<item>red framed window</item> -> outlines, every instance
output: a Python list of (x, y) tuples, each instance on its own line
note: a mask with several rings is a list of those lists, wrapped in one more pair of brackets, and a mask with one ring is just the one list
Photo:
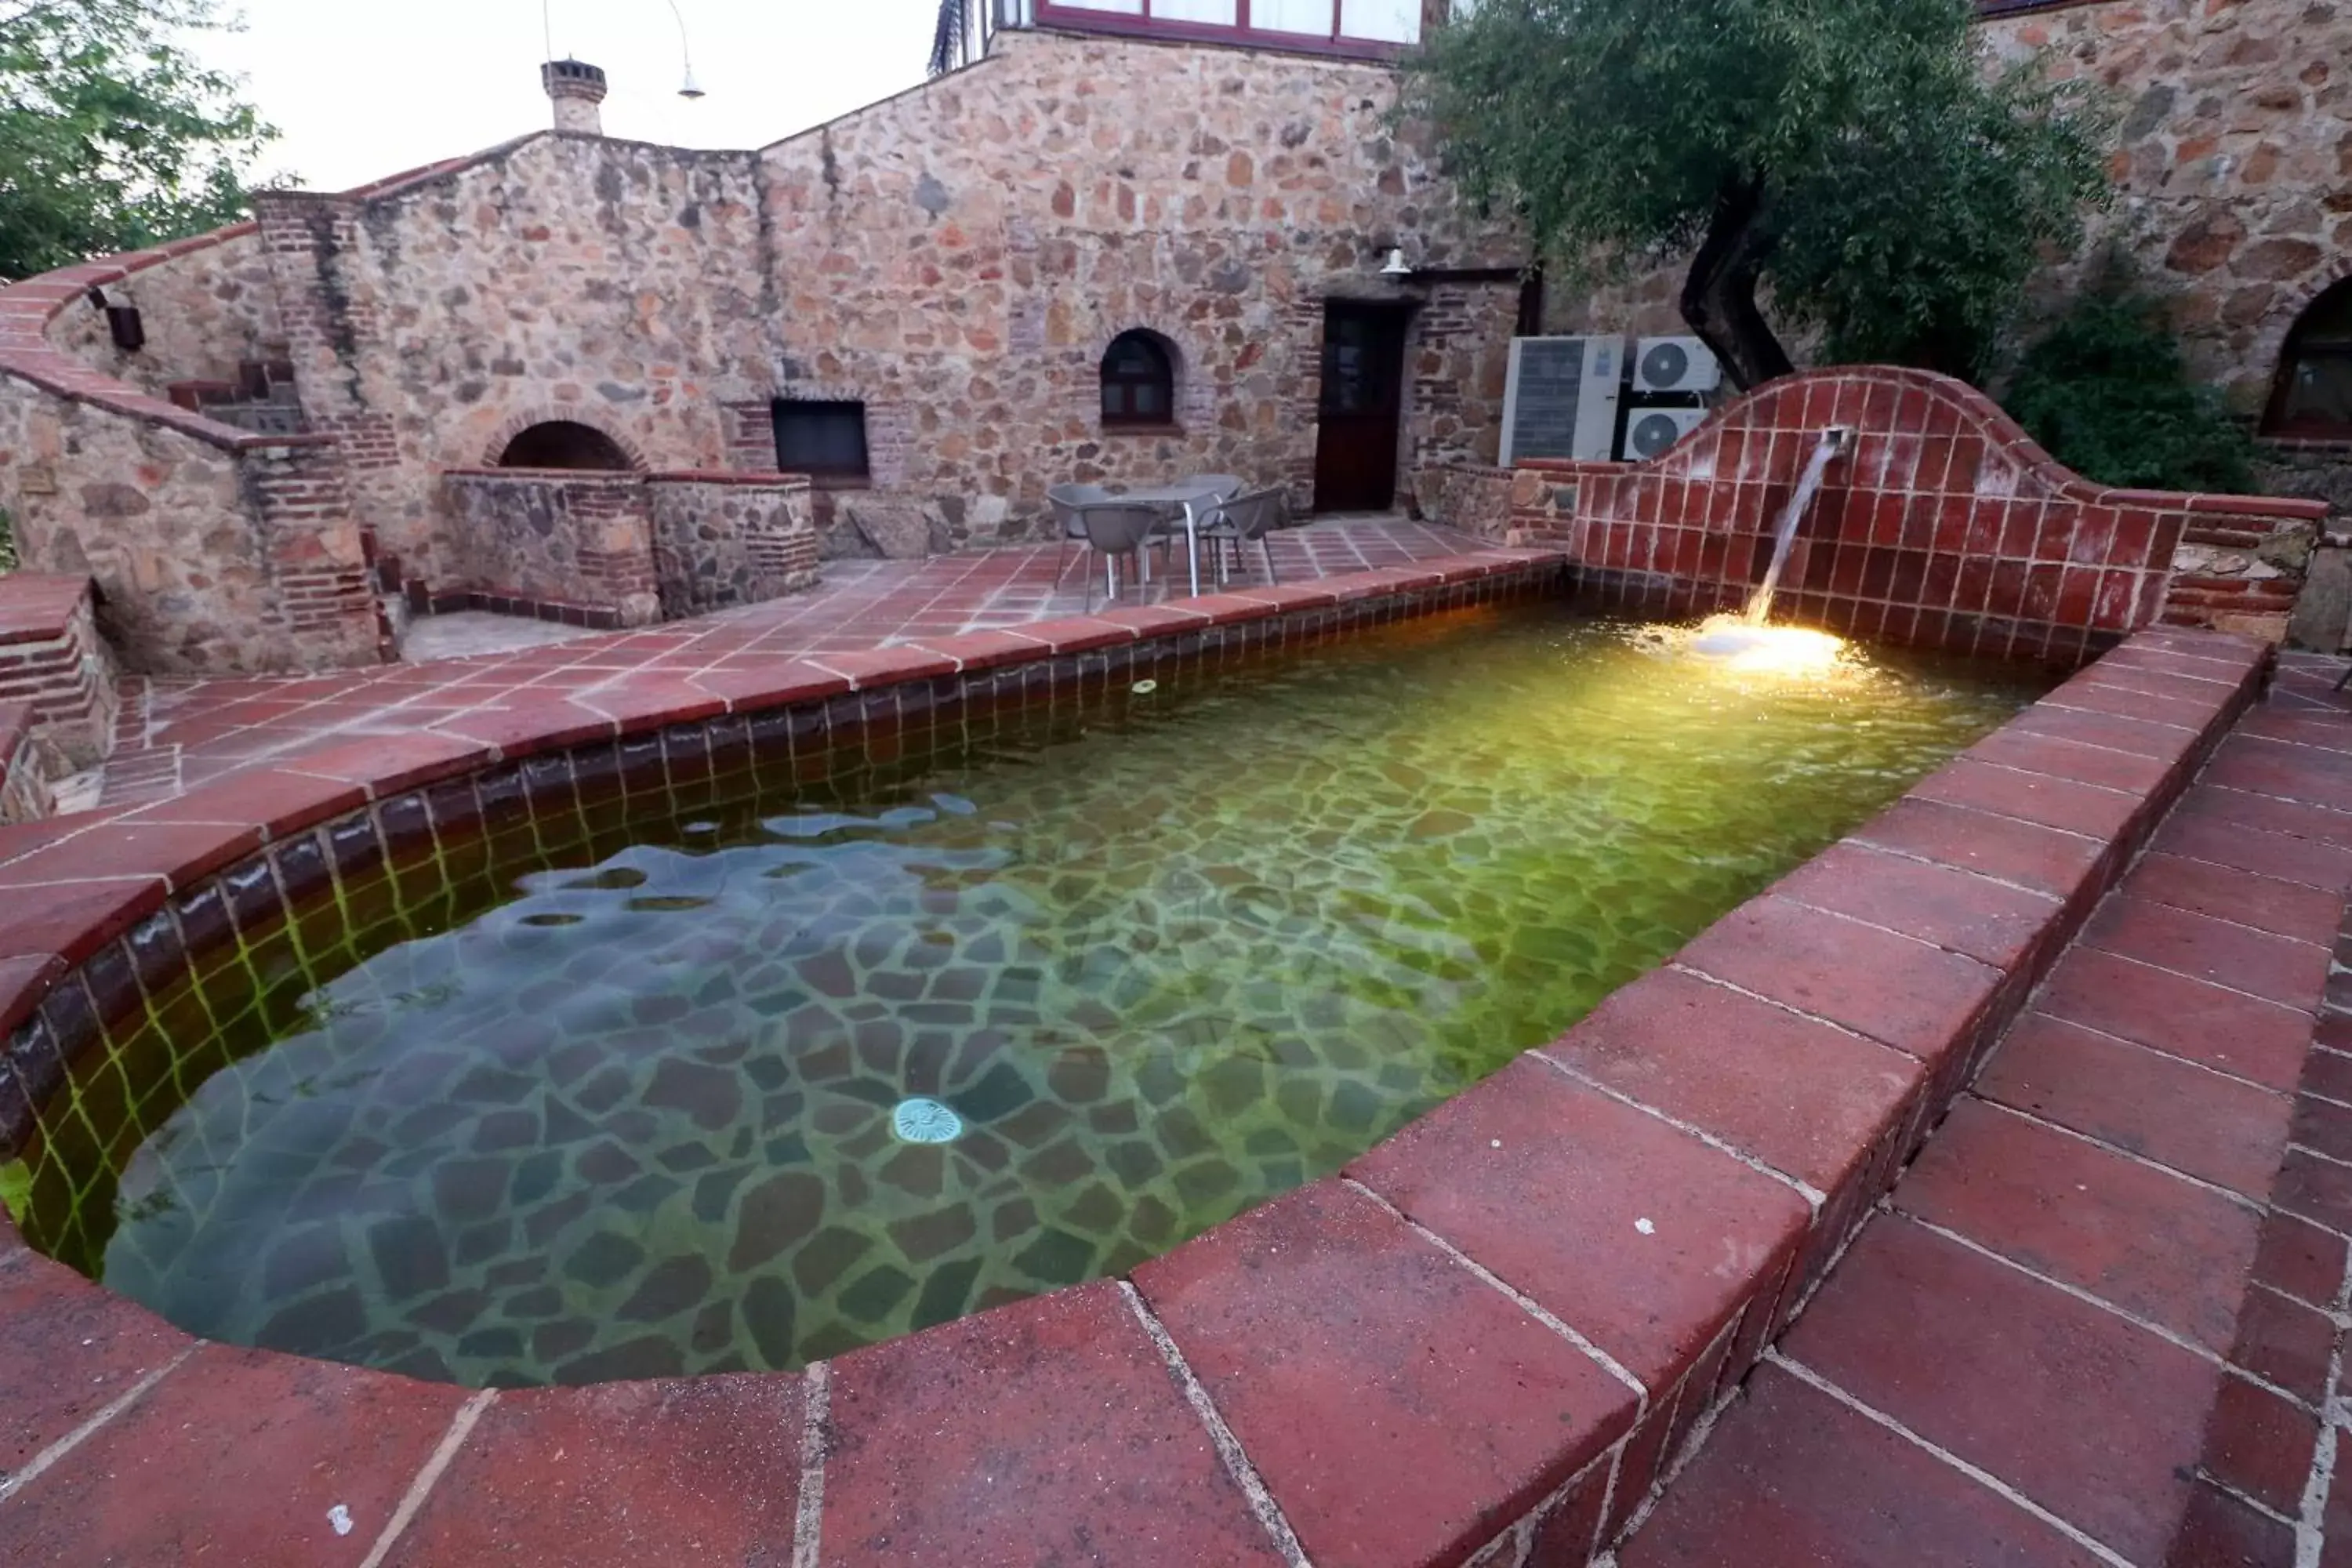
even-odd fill
[(1421, 41), (1426, 6), (1423, 0), (1037, 0), (1034, 16), (1039, 26), (1213, 41), (1244, 42), (1263, 47), (1375, 56), (1397, 53)]

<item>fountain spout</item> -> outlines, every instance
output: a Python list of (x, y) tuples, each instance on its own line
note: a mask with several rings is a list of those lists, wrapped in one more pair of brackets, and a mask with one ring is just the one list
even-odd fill
[(1834, 426), (1823, 429), (1778, 526), (1774, 548), (1766, 575), (1752, 595), (1742, 617), (1749, 626), (1766, 625), (1797, 531), (1815, 500), (1829, 463), (1845, 452), (1853, 441), (1853, 430), (1849, 426)]

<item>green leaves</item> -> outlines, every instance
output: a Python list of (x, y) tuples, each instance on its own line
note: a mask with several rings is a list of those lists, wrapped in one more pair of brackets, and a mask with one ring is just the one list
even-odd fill
[(2121, 265), (2111, 263), (2022, 355), (2004, 405), (2055, 458), (2095, 481), (2122, 487), (2226, 493), (2244, 492), (2252, 483), (2250, 440), (2210, 390), (2193, 385), (2160, 300), (2145, 291)]
[[(1968, 0), (1486, 0), (1470, 18), (1436, 33), (1410, 76), (1405, 110), (1437, 125), (1449, 159), (1476, 196), (1516, 206), (1552, 260), (1572, 275), (1664, 262), (1700, 246), (1754, 259), (1735, 288), (1767, 289), (1784, 321), (1816, 331), (1829, 358), (1895, 359), (1968, 374), (1979, 372), (2042, 249), (2077, 243), (2083, 209), (2104, 197), (2105, 121), (2098, 104), (2027, 67), (1991, 76), (1976, 50)], [(1711, 342), (1753, 310), (1723, 300), (1722, 278), (1686, 295), (1685, 312)], [(1727, 216), (1724, 192), (1760, 187), (1762, 202)], [(1780, 353), (1771, 343), (1726, 362), (1768, 363)]]
[(244, 209), (242, 174), (276, 133), (236, 99), (235, 79), (200, 66), (178, 42), (186, 33), (217, 27), (213, 0), (0, 0), (0, 279), (16, 279), (93, 255), (153, 243), (234, 221)]

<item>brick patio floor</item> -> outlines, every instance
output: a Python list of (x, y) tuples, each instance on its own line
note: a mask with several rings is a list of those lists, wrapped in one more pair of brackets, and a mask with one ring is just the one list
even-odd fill
[[(1056, 583), (1057, 547), (1042, 545), (916, 561), (829, 562), (816, 591), (733, 611), (629, 632), (590, 635), (500, 653), (303, 677), (126, 682), (115, 752), (105, 765), (97, 803), (110, 808), (163, 799), (257, 763), (286, 759), (352, 735), (409, 733), (461, 715), (512, 710), (543, 699), (592, 702), (600, 687), (650, 676), (681, 678), (791, 658), (813, 658), (1087, 613), (1106, 605), (1097, 565), (1090, 586), (1083, 552), (1073, 547), (1065, 576)], [(1276, 574), (1291, 583), (1451, 557), (1483, 547), (1470, 535), (1392, 517), (1328, 520), (1273, 535)], [(1155, 562), (1150, 603), (1185, 592), (1181, 550), (1163, 574)], [(1254, 547), (1232, 583), (1263, 584), (1264, 568)], [(1130, 588), (1119, 602), (1139, 604), (1148, 596)]]
[(2352, 706), (2327, 689), (2343, 663), (2290, 654), (2268, 701), (2241, 723), (1873, 1219), (1621, 1556), (1622, 1568), (1853, 1568), (2112, 1563), (2142, 1568), (2335, 1568), (2352, 1563), (2352, 1479), (2336, 1447), (2352, 1421), (2341, 1384), (2352, 1227), (2352, 970), (2330, 974), (2352, 877)]

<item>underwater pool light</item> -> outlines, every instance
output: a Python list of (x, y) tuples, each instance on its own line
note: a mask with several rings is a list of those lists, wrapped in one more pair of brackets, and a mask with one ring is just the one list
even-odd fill
[(965, 1129), (963, 1119), (947, 1105), (928, 1097), (912, 1097), (897, 1104), (891, 1117), (893, 1132), (902, 1141), (912, 1143), (937, 1144), (950, 1142), (961, 1136)]

